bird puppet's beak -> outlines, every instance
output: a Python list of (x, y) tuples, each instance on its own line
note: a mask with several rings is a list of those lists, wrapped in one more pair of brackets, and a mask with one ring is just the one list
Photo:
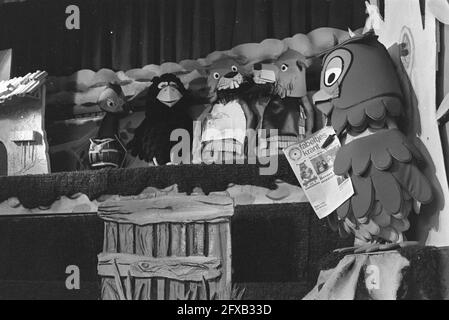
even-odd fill
[(337, 94), (330, 94), (326, 91), (322, 89), (321, 89), (314, 94), (312, 98), (313, 102), (313, 103), (317, 108), (319, 110), (327, 116), (331, 114), (333, 107), (331, 100), (337, 96), (339, 95)]

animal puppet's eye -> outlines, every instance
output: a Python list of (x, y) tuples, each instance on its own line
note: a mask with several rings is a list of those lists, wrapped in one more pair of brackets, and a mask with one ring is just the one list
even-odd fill
[(238, 68), (237, 67), (233, 65), (231, 68), (231, 69), (233, 72), (237, 72), (238, 70)]
[(342, 73), (343, 67), (343, 60), (339, 57), (333, 57), (329, 62), (326, 69), (324, 76), (324, 82), (326, 86), (330, 86), (337, 82), (337, 81)]
[(281, 70), (282, 72), (286, 72), (288, 69), (288, 65), (284, 63), (284, 64), (281, 65)]
[(114, 106), (114, 101), (112, 100), (107, 100), (107, 106), (111, 108), (115, 107)]
[(158, 84), (158, 88), (161, 89), (167, 86), (169, 84), (166, 82), (161, 82)]
[(173, 82), (170, 82), (169, 84), (171, 87), (178, 88), (178, 87), (177, 83)]
[(220, 74), (217, 72), (216, 71), (213, 75), (214, 80), (215, 79), (219, 79), (220, 78)]

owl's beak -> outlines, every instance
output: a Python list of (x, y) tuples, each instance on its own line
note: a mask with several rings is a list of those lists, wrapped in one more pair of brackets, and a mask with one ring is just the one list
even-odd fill
[(313, 103), (317, 108), (319, 110), (327, 116), (331, 114), (333, 108), (333, 104), (331, 102), (332, 99), (335, 98), (335, 94), (329, 94), (327, 91), (323, 90), (319, 90), (312, 96)]
[(314, 104), (315, 104), (328, 101), (332, 99), (333, 97), (333, 95), (329, 94), (327, 91), (323, 90), (319, 90), (313, 95), (312, 99)]

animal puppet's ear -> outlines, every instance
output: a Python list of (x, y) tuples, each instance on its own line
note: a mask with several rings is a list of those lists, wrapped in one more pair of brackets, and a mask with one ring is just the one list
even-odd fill
[(310, 67), (312, 63), (311, 64), (311, 60), (306, 58), (307, 57), (299, 57), (301, 58), (297, 59), (296, 63), (298, 67), (302, 72), (304, 68), (305, 69), (306, 69)]
[(123, 93), (121, 86), (117, 83), (109, 83), (107, 86), (107, 87), (112, 89), (113, 90), (118, 94), (116, 95), (122, 95)]
[(232, 58), (236, 61), (236, 63), (242, 66), (246, 64), (248, 64), (248, 59), (242, 55), (237, 55)]
[(211, 70), (208, 68), (203, 69), (200, 73), (201, 74), (205, 77), (207, 78), (211, 73)]
[(209, 63), (202, 64), (202, 65), (197, 67), (196, 69), (201, 74), (206, 76), (210, 74), (210, 70), (212, 66), (212, 63), (208, 62)]
[(206, 76), (209, 74), (207, 69), (203, 67), (204, 68), (199, 68), (195, 70), (202, 76), (208, 77)]

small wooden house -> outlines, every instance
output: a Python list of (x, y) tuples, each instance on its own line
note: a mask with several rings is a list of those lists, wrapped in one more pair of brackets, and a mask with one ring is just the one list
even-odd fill
[(37, 71), (21, 77), (17, 77), (7, 80), (0, 81), (0, 175), (17, 175), (46, 173), (50, 172), (47, 150), (48, 149), (44, 127), (45, 101), (46, 90), (44, 84), (47, 74), (45, 71)]

